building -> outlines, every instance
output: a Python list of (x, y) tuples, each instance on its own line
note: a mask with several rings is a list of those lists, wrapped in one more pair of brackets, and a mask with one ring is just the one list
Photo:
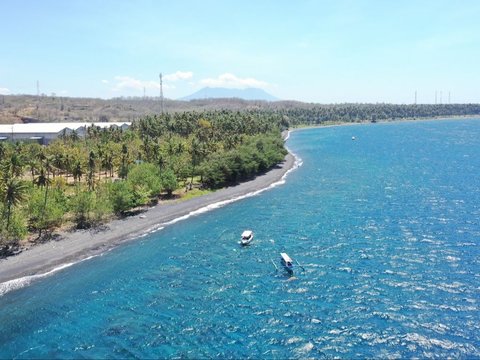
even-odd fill
[(130, 127), (131, 123), (127, 122), (108, 122), (86, 123), (74, 122), (76, 123), (35, 123), (0, 125), (0, 141), (34, 141), (39, 143), (45, 145), (63, 135), (71, 135), (74, 131), (80, 138), (86, 135), (88, 127), (95, 126), (102, 128), (117, 127), (124, 130)]

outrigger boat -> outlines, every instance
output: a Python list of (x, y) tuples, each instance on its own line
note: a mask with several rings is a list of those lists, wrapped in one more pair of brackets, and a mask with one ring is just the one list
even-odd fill
[[(281, 259), (280, 257), (280, 262), (283, 267), (290, 275), (293, 274), (294, 264), (294, 260), (291, 259), (288, 254), (284, 253), (280, 253)], [(295, 259), (295, 261), (300, 268), (304, 271), (305, 271), (304, 267), (297, 261)], [(272, 259), (272, 262), (276, 270), (278, 271), (278, 267)]]
[(280, 253), (281, 257), (281, 264), (288, 273), (292, 274), (293, 272), (293, 260), (285, 253)]
[(253, 231), (249, 230), (245, 230), (241, 235), (241, 237), (240, 244), (243, 246), (249, 245), (250, 243), (253, 239)]

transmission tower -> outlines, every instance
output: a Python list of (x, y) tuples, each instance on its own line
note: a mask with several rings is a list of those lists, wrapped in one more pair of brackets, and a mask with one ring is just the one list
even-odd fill
[(40, 95), (39, 80), (36, 81), (37, 94), (37, 98), (36, 113), (36, 118), (37, 120), (39, 119), (39, 115), (40, 99)]
[(161, 72), (159, 76), (160, 82), (160, 97), (161, 105), (161, 109), (162, 115), (164, 112), (164, 106), (163, 89), (162, 74)]

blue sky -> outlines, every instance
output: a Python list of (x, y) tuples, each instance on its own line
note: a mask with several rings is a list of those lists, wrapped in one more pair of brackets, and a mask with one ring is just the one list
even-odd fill
[(48, 95), (110, 98), (120, 96), (144, 96), (159, 96), (159, 73), (163, 72), (165, 97), (175, 99), (189, 94), (205, 86), (244, 87), (259, 87), (280, 98), (322, 103), (362, 102), (413, 103), (416, 90), (418, 103), (434, 103), (437, 91), (437, 102), (447, 103), (449, 93), (451, 103), (480, 102), (480, 0), (446, 1), (409, 1), (405, 0), (357, 1), (334, 0), (330, 1), (236, 0), (181, 0), (177, 1), (121, 0), (0, 0), (0, 94), (36, 94), (38, 80), (41, 92)]

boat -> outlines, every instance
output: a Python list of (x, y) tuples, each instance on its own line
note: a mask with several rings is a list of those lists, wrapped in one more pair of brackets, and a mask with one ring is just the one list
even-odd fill
[(354, 136), (352, 136), (352, 140), (356, 140), (356, 137)]
[(251, 241), (252, 241), (254, 236), (253, 231), (250, 230), (246, 230), (241, 234), (241, 238), (240, 243), (242, 246), (249, 245)]
[(288, 273), (292, 274), (293, 272), (293, 260), (285, 253), (280, 253), (281, 257), (281, 264)]

